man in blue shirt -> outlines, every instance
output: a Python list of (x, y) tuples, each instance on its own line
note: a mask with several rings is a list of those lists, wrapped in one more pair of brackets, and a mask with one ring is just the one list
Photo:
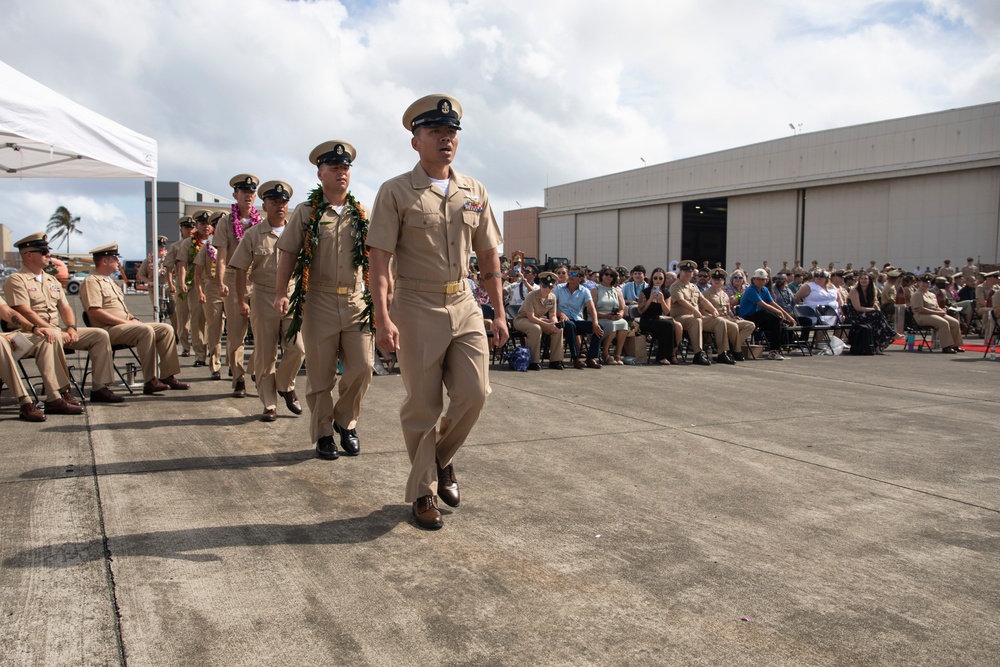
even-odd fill
[[(583, 272), (580, 267), (574, 266), (569, 269), (567, 282), (556, 286), (553, 292), (557, 299), (558, 317), (564, 328), (564, 338), (569, 341), (571, 359), (575, 368), (602, 368), (597, 358), (603, 331), (599, 325), (596, 309), (590, 291), (582, 287)], [(586, 363), (579, 358), (577, 335), (584, 335), (589, 333), (593, 335), (588, 349)], [(590, 317), (589, 321), (583, 319), (583, 310), (586, 309)]]
[(739, 303), (739, 315), (744, 319), (754, 322), (767, 336), (769, 347), (768, 358), (774, 360), (785, 360), (780, 351), (782, 321), (786, 321), (793, 327), (796, 323), (794, 318), (775, 303), (770, 292), (766, 286), (768, 275), (765, 269), (758, 269), (753, 272), (752, 283), (744, 292)]

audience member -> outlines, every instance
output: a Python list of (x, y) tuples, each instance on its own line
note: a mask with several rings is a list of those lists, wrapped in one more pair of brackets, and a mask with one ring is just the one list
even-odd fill
[(670, 287), (671, 305), (671, 316), (680, 323), (684, 331), (688, 334), (691, 348), (694, 353), (693, 364), (706, 366), (711, 365), (711, 361), (702, 348), (703, 327), (702, 302), (706, 302), (710, 310), (714, 312), (714, 307), (707, 301), (702, 293), (692, 281), (697, 265), (694, 261), (686, 260), (678, 265), (679, 275), (678, 280)]
[[(628, 332), (628, 322), (624, 319), (625, 303), (621, 291), (613, 285), (617, 279), (617, 271), (611, 267), (606, 267), (600, 271), (601, 284), (594, 287), (591, 292), (595, 305), (600, 326), (604, 333), (602, 341), (602, 363), (620, 365), (624, 363), (621, 357), (623, 348)], [(614, 341), (616, 353), (614, 357), (610, 357), (610, 345)]]
[(739, 304), (739, 316), (754, 323), (767, 336), (768, 346), (768, 358), (772, 360), (785, 360), (780, 350), (781, 344), (781, 330), (782, 322), (787, 321), (790, 325), (795, 325), (795, 319), (775, 304), (772, 295), (765, 285), (767, 281), (767, 273), (762, 269), (757, 269), (754, 273), (751, 285), (744, 291)]
[(645, 275), (646, 271), (644, 265), (635, 265), (631, 272), (631, 280), (623, 285), (622, 291), (625, 302), (629, 306), (638, 304), (639, 296), (647, 286), (645, 279)]
[(928, 271), (919, 277), (918, 289), (911, 298), (910, 305), (915, 321), (921, 326), (929, 326), (935, 329), (941, 344), (943, 353), (952, 354), (965, 351), (960, 347), (963, 343), (958, 320), (948, 315), (945, 310), (938, 305), (937, 298), (929, 289), (934, 276)]
[(677, 364), (676, 350), (682, 334), (682, 326), (667, 315), (671, 309), (671, 301), (669, 291), (663, 287), (667, 273), (661, 268), (657, 267), (651, 274), (651, 284), (641, 292), (638, 306), (639, 316), (639, 328), (641, 332), (652, 336), (657, 342), (656, 361), (663, 365)]
[(718, 333), (716, 336), (720, 351), (727, 351), (729, 359), (716, 359), (723, 363), (746, 360), (741, 348), (757, 327), (753, 323), (733, 314), (730, 299), (723, 289), (727, 276), (726, 271), (720, 268), (712, 270), (710, 278), (711, 282), (709, 288), (703, 293), (708, 301), (716, 308), (725, 325), (726, 346), (723, 348)]
[(559, 323), (556, 297), (552, 294), (557, 282), (556, 274), (544, 271), (539, 277), (538, 289), (528, 292), (513, 322), (514, 328), (526, 334), (527, 345), (531, 353), (531, 360), (528, 370), (541, 370), (541, 338), (543, 334), (550, 336), (549, 369), (563, 370), (563, 329)]
[(881, 354), (897, 337), (896, 332), (886, 319), (879, 306), (873, 280), (869, 274), (864, 272), (859, 275), (857, 285), (849, 292), (849, 300), (845, 308), (845, 321), (855, 324), (865, 325), (870, 328), (877, 353)]
[[(582, 287), (583, 271), (579, 266), (573, 266), (567, 273), (567, 283), (558, 285), (555, 289), (559, 318), (564, 326), (564, 335), (568, 338), (572, 362), (575, 368), (580, 369), (587, 367), (597, 369), (602, 367), (597, 357), (603, 332), (599, 325), (596, 311), (591, 292)], [(578, 335), (582, 336), (587, 334), (592, 335), (585, 362), (580, 357)], [(584, 309), (590, 317), (589, 321), (584, 319)]]

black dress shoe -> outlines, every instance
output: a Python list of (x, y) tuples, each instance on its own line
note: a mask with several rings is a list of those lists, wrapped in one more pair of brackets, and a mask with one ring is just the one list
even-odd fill
[(112, 403), (112, 404), (124, 402), (124, 398), (114, 393), (106, 386), (96, 390), (92, 390), (90, 396), (91, 403)]
[(433, 495), (428, 495), (420, 498), (413, 503), (413, 514), (416, 525), (421, 528), (431, 530), (436, 530), (443, 527), (443, 519), (440, 512), (437, 507)]
[(695, 354), (692, 363), (696, 365), (711, 366), (711, 360), (704, 351), (700, 351)]
[(731, 355), (735, 361), (740, 362), (746, 361), (746, 359), (745, 355), (741, 352), (732, 352)]
[(211, 373), (211, 379), (214, 380), (221, 380), (221, 372), (219, 371), (215, 371)]
[(207, 365), (206, 361), (197, 359), (193, 362), (193, 367), (202, 367)]
[(533, 362), (529, 364), (528, 369), (530, 371), (540, 371), (542, 367), (540, 363), (537, 363)]
[(347, 456), (357, 456), (360, 451), (360, 441), (355, 429), (344, 429), (334, 422), (333, 426), (335, 430), (340, 436), (340, 445)]
[(265, 409), (261, 417), (261, 421), (266, 422), (276, 422), (276, 411), (272, 408), (268, 408), (270, 409)]
[(716, 358), (716, 362), (731, 365), (735, 365), (735, 360), (730, 357), (727, 352), (719, 353)]
[(180, 356), (185, 358), (190, 356), (190, 354), (189, 350), (183, 350)]
[(279, 395), (285, 400), (286, 406), (291, 413), (298, 415), (302, 414), (303, 410), (300, 402), (294, 390), (287, 392), (278, 392)]
[(246, 397), (246, 392), (245, 381), (240, 380), (236, 382), (232, 396), (236, 398), (242, 398)]
[(437, 469), (438, 479), (437, 496), (444, 502), (451, 507), (459, 507), (460, 503), (460, 494), (457, 479), (454, 472), (454, 464), (450, 464), (442, 469), (439, 465)]
[(318, 457), (327, 460), (336, 460), (339, 456), (332, 436), (321, 436), (316, 444), (316, 452)]
[(558, 370), (564, 370), (565, 367), (562, 361), (550, 361), (548, 365), (549, 369)]

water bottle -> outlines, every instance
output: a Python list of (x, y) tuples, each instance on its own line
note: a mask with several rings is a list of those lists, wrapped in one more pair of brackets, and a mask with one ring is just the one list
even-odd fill
[(991, 350), (990, 356), (990, 360), (995, 361), (996, 359), (996, 346), (993, 346)]
[(908, 334), (906, 337), (906, 349), (909, 351), (914, 351), (915, 337), (913, 334)]

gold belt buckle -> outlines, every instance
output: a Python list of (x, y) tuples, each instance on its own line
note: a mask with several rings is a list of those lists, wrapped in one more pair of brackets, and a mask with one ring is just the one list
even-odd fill
[(338, 286), (336, 289), (336, 294), (341, 295), (346, 295), (350, 293), (350, 288), (345, 286)]
[(460, 288), (460, 283), (456, 282), (454, 283), (450, 283), (446, 285), (446, 295), (450, 295), (454, 294), (458, 292)]

